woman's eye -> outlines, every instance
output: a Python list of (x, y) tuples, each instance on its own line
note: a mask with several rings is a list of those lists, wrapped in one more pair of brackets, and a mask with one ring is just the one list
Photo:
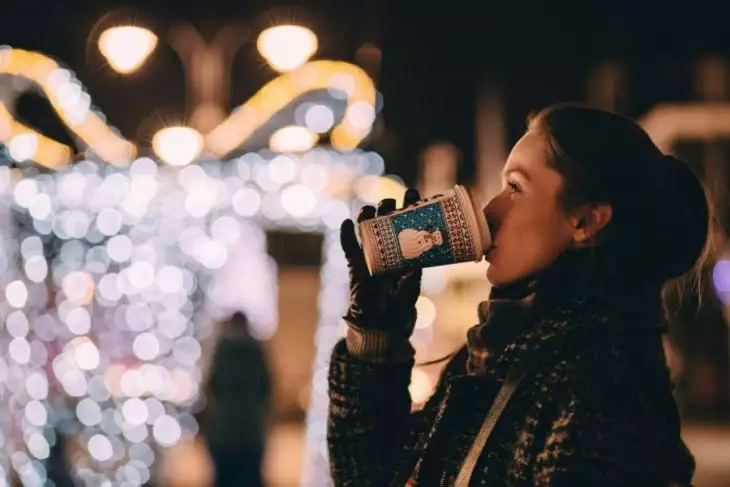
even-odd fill
[(519, 185), (513, 182), (508, 182), (507, 184), (510, 190), (510, 193), (517, 193), (521, 191), (521, 189)]

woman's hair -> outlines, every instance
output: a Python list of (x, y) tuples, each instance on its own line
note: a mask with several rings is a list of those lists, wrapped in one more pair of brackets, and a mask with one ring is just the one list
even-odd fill
[(609, 112), (576, 105), (555, 105), (541, 111), (528, 119), (528, 130), (546, 134), (550, 149), (550, 164), (565, 178), (559, 202), (566, 214), (580, 205), (608, 203), (612, 208), (612, 219), (596, 238), (594, 262), (598, 269), (621, 280), (642, 281), (648, 284), (661, 285), (702, 265), (708, 249), (710, 206), (702, 185), (687, 164), (671, 156), (663, 154), (639, 125), (628, 118)]

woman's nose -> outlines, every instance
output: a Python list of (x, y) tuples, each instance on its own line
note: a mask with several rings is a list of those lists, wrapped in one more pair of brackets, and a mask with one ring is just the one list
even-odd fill
[(490, 233), (493, 235), (498, 228), (501, 220), (501, 207), (504, 206), (500, 204), (500, 195), (496, 195), (483, 209), (483, 211)]

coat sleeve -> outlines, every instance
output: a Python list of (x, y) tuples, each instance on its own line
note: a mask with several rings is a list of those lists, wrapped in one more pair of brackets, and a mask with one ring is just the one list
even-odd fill
[(336, 487), (368, 487), (403, 486), (410, 475), (422, 444), (419, 440), (428, 432), (444, 393), (445, 382), (451, 371), (457, 369), (463, 355), (457, 354), (447, 366), (435, 392), (421, 411), (411, 414), (411, 399), (408, 389), (414, 359), (378, 363), (361, 360), (350, 356), (342, 340), (335, 347), (330, 364), (329, 391), (328, 445), (332, 478)]

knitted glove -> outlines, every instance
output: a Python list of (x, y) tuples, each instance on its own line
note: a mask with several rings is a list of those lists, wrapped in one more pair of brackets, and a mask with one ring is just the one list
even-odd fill
[[(357, 239), (353, 221), (348, 219), (341, 224), (341, 244), (347, 260), (350, 276), (350, 304), (344, 319), (349, 323), (347, 346), (349, 353), (359, 358), (378, 361), (400, 358), (406, 359), (412, 357), (414, 351), (407, 342), (414, 328), (416, 315), (415, 304), (420, 294), (421, 268), (410, 268), (403, 271), (371, 276), (368, 271), (363, 252)], [(379, 204), (377, 210), (370, 205), (362, 208), (358, 217), (358, 222), (378, 216), (386, 215), (396, 210), (396, 202), (392, 199), (384, 199)], [(415, 189), (408, 189), (403, 200), (406, 207), (412, 205), (421, 198)]]

